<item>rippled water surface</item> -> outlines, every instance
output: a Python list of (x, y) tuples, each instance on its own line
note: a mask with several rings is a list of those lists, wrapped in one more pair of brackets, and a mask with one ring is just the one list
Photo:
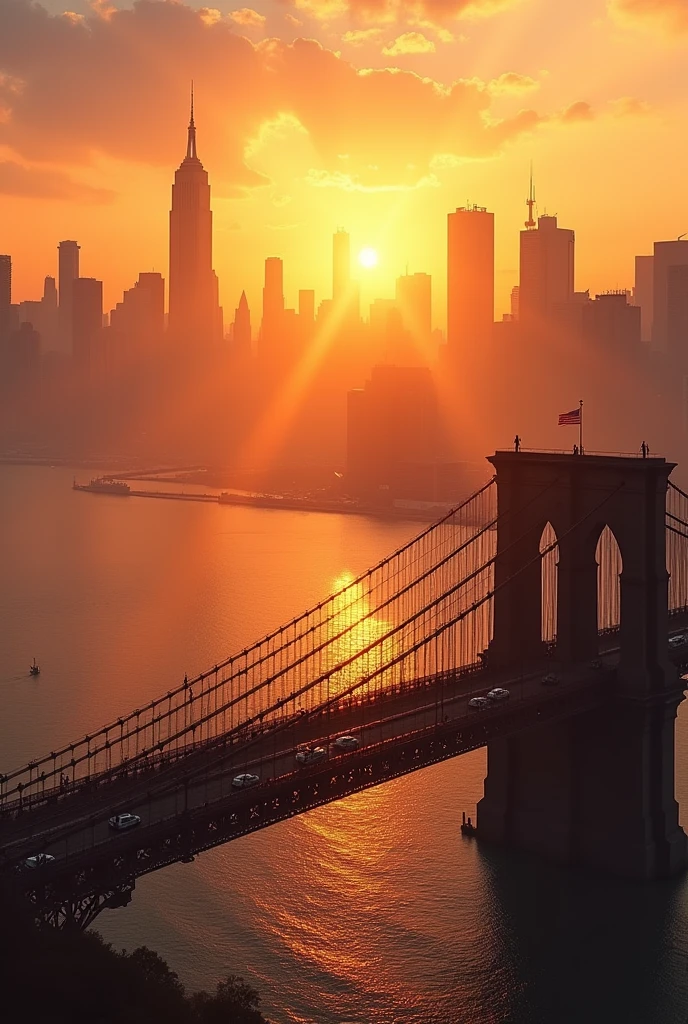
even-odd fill
[[(96, 927), (117, 946), (148, 944), (162, 953), (190, 987), (210, 987), (227, 972), (241, 973), (260, 990), (267, 1015), (276, 1023), (331, 1024), (462, 1024), (470, 1022), (639, 1022), (683, 1024), (688, 1020), (688, 894), (685, 881), (643, 888), (574, 875), (460, 839), (460, 811), (473, 813), (482, 788), (484, 753), (477, 752), (311, 812), (140, 880), (129, 908), (102, 914)], [(337, 579), (370, 566), (419, 531), (418, 524), (73, 493), (71, 472), (63, 469), (0, 467), (0, 771), (93, 730), (257, 638), (327, 594)], [(676, 795), (688, 810), (688, 715), (679, 715)], [(28, 665), (34, 654), (43, 668), (38, 680), (27, 677)]]

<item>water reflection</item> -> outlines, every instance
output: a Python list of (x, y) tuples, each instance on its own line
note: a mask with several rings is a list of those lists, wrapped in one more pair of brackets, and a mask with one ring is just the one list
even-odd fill
[(393, 628), (392, 622), (381, 617), (380, 613), (374, 614), (370, 596), (362, 581), (354, 582), (353, 573), (344, 573), (335, 580), (333, 590), (335, 594), (333, 615), (328, 623), (328, 645), (326, 649), (326, 671), (332, 672), (329, 685), (331, 696), (349, 690), (362, 680), (372, 678), (377, 689), (391, 685), (398, 673), (383, 667), (395, 661), (399, 648), (397, 638), (389, 635)]

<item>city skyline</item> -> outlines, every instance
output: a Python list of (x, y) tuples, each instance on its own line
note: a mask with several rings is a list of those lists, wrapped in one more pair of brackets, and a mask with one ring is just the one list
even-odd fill
[[(84, 273), (106, 281), (105, 308), (111, 308), (141, 269), (162, 271), (166, 264), (166, 236), (161, 216), (169, 197), (168, 167), (179, 160), (179, 122), (187, 110), (188, 82), (193, 76), (203, 111), (204, 162), (213, 179), (216, 235), (215, 266), (221, 282), (221, 305), (231, 311), (245, 287), (252, 308), (262, 286), (262, 254), (284, 257), (289, 304), (300, 280), (328, 295), (324, 240), (312, 237), (307, 225), (317, 220), (329, 234), (346, 224), (355, 249), (371, 246), (380, 249), (380, 270), (362, 276), (363, 291), (389, 296), (405, 266), (433, 275), (435, 309), (444, 309), (441, 220), (446, 211), (469, 202), (484, 206), (496, 213), (497, 313), (507, 312), (518, 261), (518, 244), (530, 159), (534, 161), (539, 212), (555, 213), (578, 232), (582, 244), (576, 288), (630, 287), (635, 254), (649, 253), (654, 238), (676, 238), (684, 228), (677, 202), (686, 167), (680, 137), (681, 108), (668, 89), (683, 45), (679, 31), (671, 44), (648, 15), (646, 35), (621, 17), (623, 4), (584, 3), (571, 13), (570, 35), (592, 59), (604, 44), (614, 58), (582, 88), (572, 77), (573, 46), (552, 36), (560, 21), (537, 0), (475, 20), (462, 18), (413, 26), (407, 4), (387, 5), (387, 22), (368, 13), (364, 25), (337, 16), (327, 23), (296, 7), (257, 2), (253, 18), (220, 3), (217, 16), (187, 5), (73, 4), (73, 20), (58, 16), (65, 4), (45, 0), (50, 16), (40, 23), (48, 41), (58, 31), (76, 46), (113, 48), (128, 69), (127, 87), (108, 97), (108, 119), (65, 96), (59, 140), (37, 111), (41, 88), (30, 54), (18, 43), (39, 29), (24, 0), (11, 0), (0, 13), (11, 50), (1, 103), (11, 114), (3, 129), (0, 207), (7, 239), (2, 248), (16, 255), (15, 293), (20, 300), (37, 296), (54, 239), (78, 237), (84, 249)], [(285, 79), (281, 102), (263, 94), (268, 52)], [(227, 80), (219, 78), (219, 59), (236, 52), (235, 67), (258, 82), (255, 90), (243, 90), (238, 69)], [(421, 82), (435, 82), (440, 97), (455, 78), (459, 83), (450, 103), (427, 96)], [(29, 245), (22, 228), (28, 210), (37, 203), (42, 214)], [(406, 136), (390, 118), (397, 98), (409, 108)], [(323, 79), (323, 101), (306, 103), (316, 69)], [(141, 264), (133, 268), (125, 261), (135, 224)], [(637, 150), (631, 182), (621, 155), (630, 146)], [(414, 34), (431, 42), (435, 52), (402, 52), (422, 43)], [(61, 56), (51, 52), (51, 72), (60, 85)], [(370, 111), (364, 125), (349, 109), (357, 102)], [(327, 94), (338, 116), (322, 118)], [(142, 64), (141, 54), (158, 52), (161, 61)], [(499, 138), (485, 137), (483, 113)], [(661, 159), (663, 185), (657, 191), (654, 178)], [(127, 28), (118, 45), (113, 40), (119, 25)], [(95, 50), (88, 65), (99, 75)]]

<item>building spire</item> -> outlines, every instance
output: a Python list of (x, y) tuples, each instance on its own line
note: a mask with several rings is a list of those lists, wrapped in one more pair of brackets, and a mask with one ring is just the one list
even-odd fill
[(525, 227), (530, 230), (534, 229), (537, 226), (533, 216), (533, 210), (536, 203), (533, 178), (533, 166), (531, 160), (530, 171), (530, 180), (529, 197), (526, 202), (529, 212), (528, 220), (525, 223)]
[(194, 119), (194, 88), (192, 79), (191, 86), (191, 95), (190, 118), (188, 129), (188, 137), (186, 159), (197, 159), (196, 142), (196, 131)]

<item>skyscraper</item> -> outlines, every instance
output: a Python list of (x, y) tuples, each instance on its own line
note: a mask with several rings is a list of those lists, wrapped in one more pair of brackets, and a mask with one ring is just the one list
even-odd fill
[(684, 367), (688, 366), (688, 265), (678, 265), (668, 266), (667, 281), (667, 350), (675, 362), (680, 364)]
[(162, 339), (164, 327), (164, 309), (165, 283), (160, 272), (142, 272), (134, 286), (123, 293), (123, 299), (110, 314), (110, 327), (120, 334), (118, 345), (126, 350), (128, 356), (140, 355), (154, 348)]
[(298, 312), (302, 327), (308, 330), (312, 328), (315, 322), (315, 293), (312, 289), (299, 290), (299, 307)]
[(155, 342), (162, 338), (164, 328), (165, 282), (160, 272), (141, 272), (135, 287), (136, 292), (139, 296), (140, 319), (141, 327), (151, 342)]
[(67, 354), (71, 354), (73, 347), (72, 326), (72, 297), (73, 283), (79, 276), (79, 252), (80, 248), (77, 242), (72, 240), (68, 240), (58, 243), (58, 269), (59, 309), (58, 314), (59, 336), (59, 350)]
[(281, 258), (275, 257), (268, 257), (265, 262), (265, 276), (263, 292), (263, 312), (261, 330), (261, 346), (264, 351), (269, 351), (283, 339), (285, 305), (283, 287), (283, 262)]
[(333, 236), (333, 297), (332, 310), (336, 318), (337, 326), (352, 326), (360, 320), (360, 287), (351, 277), (351, 263), (350, 236), (346, 231), (340, 228)]
[(545, 215), (538, 217), (537, 228), (526, 228), (520, 235), (519, 319), (525, 327), (541, 327), (546, 326), (552, 314), (562, 305), (573, 301), (574, 284), (575, 233), (571, 230), (558, 227), (556, 216)]
[(481, 207), (472, 206), (458, 209), (448, 216), (448, 354), (455, 356), (466, 351), (467, 347), (485, 344), (491, 338), (494, 316), (494, 215)]
[(243, 291), (237, 308), (235, 312), (233, 335), (233, 343), (235, 355), (247, 356), (251, 354), (252, 336), (250, 311), (245, 291)]
[(12, 272), (11, 257), (8, 255), (0, 255), (0, 339), (8, 332), (10, 325), (11, 303), (11, 282)]
[(633, 295), (633, 303), (641, 308), (641, 338), (643, 342), (650, 342), (652, 337), (653, 305), (653, 267), (654, 257), (650, 255), (635, 256), (635, 279)]
[(17, 320), (20, 326), (25, 323), (30, 324), (40, 336), (41, 343), (40, 347), (43, 352), (61, 351), (59, 344), (57, 316), (58, 312), (57, 291), (54, 278), (49, 276), (44, 279), (44, 291), (42, 299), (38, 301), (24, 301), (19, 304)]
[(333, 238), (333, 298), (335, 303), (348, 298), (351, 275), (350, 252), (350, 235), (342, 229), (338, 229)]
[(94, 342), (103, 322), (103, 286), (101, 281), (91, 278), (78, 278), (72, 284), (72, 328), (74, 361), (81, 369), (88, 370), (91, 364), (91, 359)]
[(432, 280), (430, 275), (422, 273), (398, 277), (396, 284), (396, 302), (402, 321), (403, 328), (410, 333), (414, 344), (418, 350), (428, 357), (432, 330)]
[(193, 100), (192, 92), (186, 156), (176, 172), (172, 192), (172, 205), (170, 216), (169, 311), (168, 330), (173, 341), (186, 346), (203, 347), (221, 339), (222, 329), (221, 314), (217, 297), (217, 280), (212, 267), (212, 214), (210, 206), (210, 187), (207, 173), (197, 155)]
[(688, 240), (679, 239), (671, 241), (654, 242), (653, 276), (653, 312), (652, 343), (653, 347), (662, 351), (669, 351), (669, 273), (671, 267), (684, 266), (688, 264)]

